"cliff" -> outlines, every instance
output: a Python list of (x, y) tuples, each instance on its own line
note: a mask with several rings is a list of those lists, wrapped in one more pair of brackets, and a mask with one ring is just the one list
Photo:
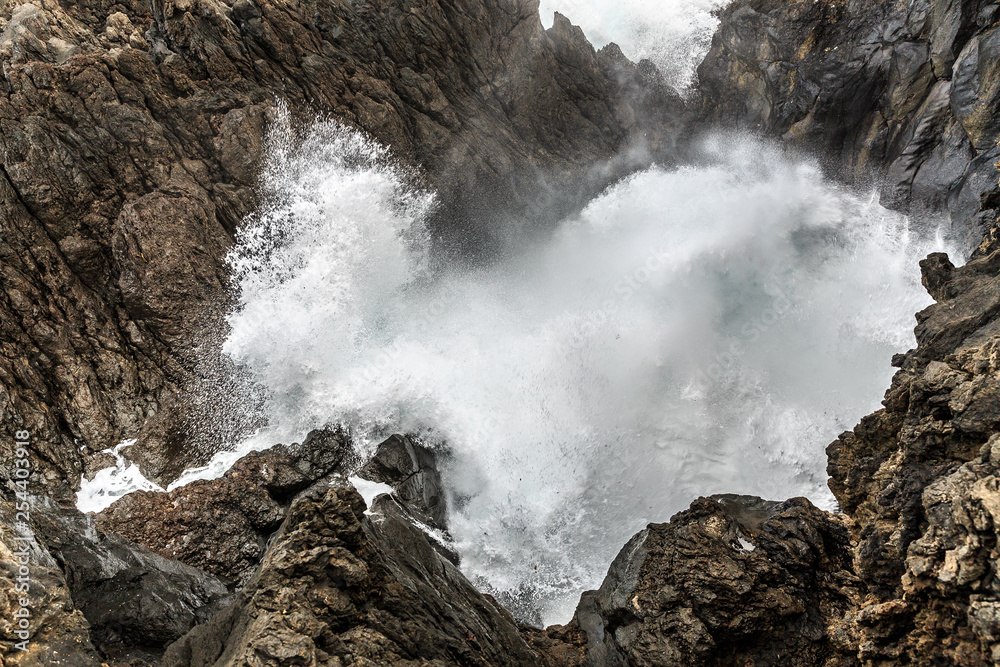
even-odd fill
[(787, 146), (821, 156), (831, 174), (860, 185), (880, 184), (884, 203), (918, 213), (928, 209), (948, 212), (955, 233), (973, 250), (994, 227), (1000, 202), (996, 169), (1000, 128), (996, 113), (1000, 100), (996, 49), (1000, 48), (997, 4), (986, 1), (915, 0), (903, 3), (848, 1), (791, 2), (786, 0), (736, 0), (725, 9), (710, 52), (698, 69), (701, 91), (701, 116), (707, 121), (740, 127), (780, 138)]

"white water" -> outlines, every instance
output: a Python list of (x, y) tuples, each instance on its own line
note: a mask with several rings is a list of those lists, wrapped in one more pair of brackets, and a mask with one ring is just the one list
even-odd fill
[(567, 620), (581, 591), (598, 586), (618, 549), (648, 521), (664, 521), (699, 495), (721, 492), (747, 493), (780, 499), (801, 494), (828, 508), (824, 446), (877, 406), (891, 376), (890, 356), (912, 346), (913, 313), (931, 301), (919, 284), (918, 259), (946, 245), (910, 230), (908, 220), (824, 181), (815, 166), (787, 161), (779, 151), (746, 138), (722, 137), (705, 144), (698, 166), (638, 173), (593, 201), (577, 219), (565, 221), (549, 240), (511, 251), (495, 266), (429, 275), (423, 223), (433, 197), (410, 189), (383, 150), (353, 132), (322, 122), (298, 139), (282, 124), (272, 135), (264, 187), (270, 206), (249, 222), (232, 256), (240, 303), (225, 350), (268, 390), (269, 428), (216, 462), (216, 469), (248, 450), (300, 438), (310, 429), (334, 421), (347, 425), (363, 450), (393, 432), (411, 432), (452, 453), (444, 481), (452, 492), (450, 525), (467, 574), (524, 616), (537, 609), (546, 623)]
[(80, 489), (77, 494), (77, 508), (83, 512), (99, 512), (108, 507), (118, 499), (137, 490), (152, 491), (162, 491), (162, 488), (145, 478), (136, 465), (130, 462), (121, 454), (121, 450), (134, 444), (136, 440), (127, 440), (114, 447), (103, 452), (112, 454), (115, 459), (115, 465), (98, 471), (90, 481), (85, 476), (81, 477)]
[(563, 0), (541, 0), (540, 13), (544, 27), (552, 27), (554, 12), (559, 12), (581, 27), (592, 43), (598, 48), (610, 42), (618, 43), (625, 55), (635, 61), (648, 58), (657, 64), (670, 84), (683, 91), (695, 82), (695, 70), (709, 48), (712, 36), (718, 24), (713, 12), (727, 4), (726, 0)]

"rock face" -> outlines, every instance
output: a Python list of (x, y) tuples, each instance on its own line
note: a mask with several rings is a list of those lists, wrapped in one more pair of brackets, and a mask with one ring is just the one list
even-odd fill
[(725, 9), (710, 52), (699, 69), (704, 119), (760, 131), (827, 158), (830, 170), (858, 183), (884, 179), (882, 202), (894, 207), (944, 209), (949, 213), (956, 233), (971, 248), (977, 247), (996, 221), (1000, 197), (997, 174), (1000, 92), (997, 56), (1000, 50), (1000, 6), (992, 2), (952, 2), (948, 0), (917, 0), (902, 4), (829, 0), (796, 3), (790, 0), (736, 0)]
[(404, 504), (410, 513), (427, 526), (441, 530), (447, 529), (447, 507), (434, 452), (414, 442), (407, 436), (395, 435), (379, 445), (372, 459), (359, 469), (357, 475), (361, 478), (391, 486), (395, 491), (396, 499)]
[[(325, 465), (312, 470), (313, 485), (302, 491), (303, 476), (286, 474), (291, 469), (301, 470), (302, 450), (279, 447), (240, 459), (227, 476), (243, 478), (266, 458), (272, 482), (295, 496), (281, 517), (281, 524), (234, 603), (169, 647), (163, 661), (166, 666), (184, 667), (256, 664), (281, 665), (417, 665), (536, 665), (540, 659), (521, 636), (511, 615), (475, 589), (418, 525), (427, 523), (441, 507), (432, 453), (403, 436), (393, 436), (378, 448), (375, 457), (356, 473), (393, 486), (393, 493), (377, 496), (368, 512), (360, 495), (344, 480), (348, 461), (329, 476)], [(203, 487), (197, 482), (172, 493), (169, 499), (176, 504), (187, 502), (182, 492), (198, 493), (203, 503), (230, 499), (232, 491), (224, 486)], [(229, 519), (206, 513), (204, 535), (194, 534), (194, 550), (225, 549), (226, 538), (214, 543), (209, 536), (222, 530)], [(346, 442), (339, 434), (312, 434), (303, 446), (304, 451), (330, 450), (332, 444)], [(154, 515), (161, 510), (153, 504), (144, 509)]]
[(365, 517), (363, 500), (353, 488), (329, 485), (312, 489), (294, 502), (287, 520), (249, 586), (230, 610), (189, 634), (169, 649), (163, 662), (166, 667), (193, 667), (253, 664), (250, 660), (272, 665), (314, 664), (319, 665), (536, 665), (538, 659), (521, 638), (511, 616), (479, 594), (449, 562), (441, 558), (407, 516), (403, 507), (384, 495), (374, 504), (372, 516)]
[[(74, 605), (65, 576), (47, 550), (36, 542), (29, 547), (23, 542), (14, 540), (15, 532), (6, 530), (0, 537), (0, 659), (4, 667), (44, 667), (59, 665), (70, 667), (100, 667), (101, 660), (90, 639), (90, 626), (80, 610)], [(27, 643), (22, 651), (18, 644), (26, 640), (14, 615), (20, 608), (24, 592), (16, 587), (26, 579), (19, 568), (28, 567), (28, 592), (31, 604)], [(5, 497), (0, 502), (0, 517), (6, 526), (14, 526), (15, 503)]]
[[(88, 667), (105, 663), (140, 666), (155, 664), (166, 646), (209, 617), (232, 597), (223, 582), (200, 570), (166, 559), (120, 537), (103, 534), (94, 527), (92, 518), (74, 510), (61, 508), (42, 496), (16, 502), (22, 513), (27, 502), (29, 523), (22, 525), (23, 513), (15, 522), (15, 501), (5, 495), (0, 500), (0, 518), (15, 531), (5, 530), (0, 541), (0, 606), (4, 615), (0, 625), (0, 664), (25, 666), (60, 665)], [(28, 604), (27, 629), (21, 627), (17, 615), (24, 599)]]
[(620, 551), (599, 591), (584, 594), (572, 623), (587, 634), (586, 657), (580, 664), (598, 666), (657, 665), (822, 665), (834, 651), (826, 628), (849, 609), (857, 596), (859, 583), (852, 573), (849, 532), (836, 518), (817, 509), (803, 498), (778, 503), (742, 496), (719, 496), (699, 499), (667, 524), (653, 524), (638, 534)]
[(119, 537), (103, 534), (94, 527), (93, 518), (73, 510), (64, 510), (50, 503), (39, 502), (34, 509), (37, 515), (36, 533), (65, 575), (70, 595), (90, 625), (90, 639), (105, 656), (115, 656), (121, 653), (156, 656), (168, 645), (196, 625), (209, 619), (218, 606), (228, 600), (230, 591), (222, 581), (200, 570), (162, 557)]
[[(205, 350), (219, 334), (228, 281), (223, 259), (238, 224), (252, 209), (263, 132), (277, 100), (306, 119), (325, 113), (376, 136), (441, 192), (436, 234), (456, 248), (467, 247), (544, 208), (558, 209), (625, 170), (671, 152), (682, 104), (652, 68), (628, 63), (614, 47), (596, 53), (580, 32), (561, 16), (548, 32), (540, 25), (536, 0), (464, 0), (458, 4), (399, 0), (275, 3), (270, 0), (163, 0), (101, 4), (11, 0), (0, 5), (0, 340), (0, 424), (33, 432), (41, 482), (50, 494), (67, 501), (95, 453), (138, 435), (136, 460), (162, 484), (183, 467), (162, 458), (172, 452), (198, 452), (198, 423), (221, 424), (214, 403), (231, 388), (212, 386), (213, 378), (227, 375)], [(191, 397), (205, 382), (211, 399), (200, 413)], [(624, 160), (607, 161), (632, 146)]]
[(868, 417), (828, 448), (831, 486), (844, 512), (852, 519), (855, 539), (855, 570), (868, 586), (868, 600), (850, 617), (844, 646), (868, 664), (932, 664), (930, 654), (957, 664), (990, 664), (1000, 656), (995, 608), (1000, 602), (996, 568), (997, 526), (994, 512), (1000, 500), (997, 484), (998, 434), (1000, 430), (1000, 328), (1000, 253), (993, 253), (955, 269), (943, 256), (932, 256), (922, 263), (925, 282), (938, 302), (918, 314), (917, 348), (893, 361), (900, 367), (885, 398), (884, 409)]

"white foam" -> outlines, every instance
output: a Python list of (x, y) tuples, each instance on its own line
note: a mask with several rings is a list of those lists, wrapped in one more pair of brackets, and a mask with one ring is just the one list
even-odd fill
[(98, 471), (91, 481), (81, 477), (81, 487), (77, 494), (77, 508), (83, 512), (99, 512), (108, 507), (120, 498), (135, 491), (164, 491), (161, 487), (145, 478), (137, 466), (129, 461), (120, 453), (121, 449), (135, 444), (136, 440), (127, 440), (112, 448), (103, 451), (115, 456), (115, 465)]
[(282, 128), (265, 180), (268, 209), (248, 223), (233, 256), (240, 302), (225, 349), (267, 388), (270, 427), (229, 457), (261, 444), (287, 441), (319, 425), (342, 422), (366, 452), (390, 432), (408, 432), (451, 450), (444, 486), (452, 492), (450, 526), (467, 574), (511, 604), (539, 609), (545, 622), (566, 621), (582, 590), (598, 586), (619, 547), (649, 521), (664, 521), (699, 495), (740, 492), (778, 499), (804, 495), (829, 508), (824, 446), (877, 405), (892, 374), (888, 358), (912, 345), (913, 313), (931, 302), (919, 283), (918, 258), (947, 246), (934, 233), (918, 234), (907, 219), (825, 182), (816, 166), (788, 161), (779, 150), (749, 139), (727, 136), (705, 143), (697, 167), (646, 171), (629, 178), (592, 202), (578, 219), (566, 221), (550, 240), (516, 249), (494, 266), (428, 275), (423, 220), (431, 198), (410, 188), (382, 151), (351, 131), (320, 123), (297, 142)]
[(352, 476), (347, 479), (363, 498), (367, 507), (366, 514), (370, 514), (372, 505), (375, 499), (380, 495), (393, 493), (393, 488), (387, 484), (371, 481), (356, 476)]

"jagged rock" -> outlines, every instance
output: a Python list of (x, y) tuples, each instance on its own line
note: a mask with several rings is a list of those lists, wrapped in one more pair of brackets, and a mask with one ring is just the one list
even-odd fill
[[(74, 605), (65, 576), (45, 547), (34, 540), (29, 546), (13, 538), (29, 535), (27, 531), (4, 530), (0, 535), (0, 645), (0, 664), (11, 667), (47, 667), (59, 665), (69, 667), (101, 667), (101, 660), (90, 640), (88, 622), (79, 609)], [(21, 583), (27, 583), (30, 616), (26, 649), (22, 651), (18, 645), (25, 640), (14, 614), (21, 608), (20, 601), (25, 595), (15, 587)], [(4, 495), (0, 503), (0, 519), (5, 527), (15, 525), (15, 503)], [(27, 576), (31, 581), (25, 582), (19, 568), (26, 565), (29, 570)]]
[(267, 541), (285, 519), (288, 505), (294, 495), (335, 470), (350, 450), (348, 438), (338, 431), (318, 430), (310, 433), (301, 444), (279, 445), (263, 452), (254, 452), (240, 459), (220, 479), (196, 481), (170, 492), (136, 492), (122, 498), (97, 515), (95, 523), (103, 531), (129, 539), (167, 558), (174, 559), (242, 584), (251, 576), (264, 553)]
[(196, 667), (253, 664), (378, 665), (538, 665), (540, 660), (519, 635), (512, 617), (476, 591), (457, 569), (437, 554), (402, 505), (386, 494), (375, 502), (369, 517), (362, 499), (355, 489), (335, 483), (317, 485), (295, 500), (260, 569), (232, 607), (191, 632), (169, 648), (164, 658), (164, 667)]
[[(681, 103), (651, 68), (629, 64), (611, 49), (596, 53), (580, 32), (561, 16), (548, 32), (540, 24), (537, 0), (473, 0), (456, 4), (394, 0), (374, 6), (342, 0), (322, 3), (202, 0), (126, 0), (114, 3), (10, 0), (0, 5), (0, 334), (15, 353), (0, 354), (0, 424), (34, 432), (40, 484), (52, 496), (68, 503), (91, 456), (140, 433), (146, 421), (177, 397), (200, 391), (216, 398), (214, 357), (227, 296), (224, 257), (236, 227), (257, 205), (255, 189), (263, 132), (278, 100), (304, 119), (326, 114), (373, 134), (440, 193), (434, 234), (456, 249), (483, 245), (502, 228), (552, 217), (620, 175), (657, 157), (669, 159), (681, 120)], [(156, 459), (164, 437), (141, 437), (132, 458), (162, 484), (192, 461)], [(206, 454), (189, 441), (174, 451)], [(199, 426), (191, 418), (172, 433)], [(0, 454), (8, 454), (9, 438), (2, 438)]]
[(820, 511), (803, 498), (778, 503), (745, 496), (720, 496), (696, 500), (689, 509), (674, 516), (668, 524), (652, 524), (630, 540), (615, 559), (600, 590), (584, 594), (572, 623), (587, 633), (586, 658), (579, 664), (610, 667), (618, 665), (821, 665), (834, 652), (828, 627), (850, 608), (856, 597), (859, 583), (852, 574), (849, 532), (836, 517)]
[(432, 528), (447, 530), (447, 508), (434, 452), (414, 442), (408, 436), (394, 435), (379, 445), (373, 458), (358, 470), (357, 476), (370, 481), (386, 484), (393, 487), (395, 496), (413, 516)]
[(822, 155), (829, 170), (858, 184), (883, 183), (882, 203), (905, 209), (945, 209), (950, 213), (955, 233), (972, 250), (996, 221), (1000, 192), (995, 164), (1000, 154), (995, 144), (1000, 128), (996, 113), (1000, 100), (997, 59), (1000, 48), (1000, 29), (994, 25), (1000, 5), (987, 1), (918, 0), (904, 4), (858, 2), (771, 0), (737, 0), (721, 11), (721, 26), (713, 38), (711, 51), (698, 69), (702, 98), (702, 117), (710, 122), (739, 126), (780, 138), (790, 145)]
[(995, 252), (954, 269), (944, 256), (933, 256), (924, 263), (925, 280), (938, 302), (918, 314), (917, 347), (897, 361), (898, 370), (880, 411), (863, 419), (853, 431), (844, 434), (828, 448), (830, 484), (844, 512), (851, 518), (855, 541), (855, 569), (869, 590), (865, 605), (845, 616), (842, 654), (872, 665), (911, 664), (992, 664), (995, 644), (990, 616), (995, 595), (992, 550), (997, 541), (989, 508), (995, 501), (991, 491), (996, 467), (993, 450), (1000, 423), (1000, 253)]
[(934, 299), (940, 302), (949, 297), (948, 286), (953, 276), (955, 267), (951, 262), (946, 253), (933, 253), (920, 262), (923, 286)]

